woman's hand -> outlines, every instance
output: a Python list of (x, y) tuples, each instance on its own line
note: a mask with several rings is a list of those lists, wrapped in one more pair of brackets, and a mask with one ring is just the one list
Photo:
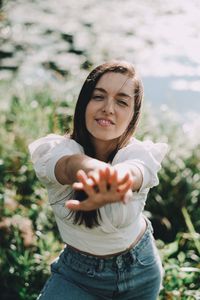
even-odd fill
[(107, 168), (96, 171), (89, 172), (87, 176), (83, 170), (77, 171), (77, 178), (80, 182), (77, 182), (72, 185), (75, 190), (82, 190), (89, 196), (85, 200), (81, 202), (77, 200), (70, 200), (66, 202), (66, 207), (74, 211), (78, 210), (87, 211), (94, 210), (103, 206), (109, 203), (120, 202), (126, 203), (128, 199), (132, 193), (131, 189), (133, 181), (129, 173), (125, 174), (125, 176), (119, 179), (118, 176), (117, 171), (111, 167), (105, 167)]

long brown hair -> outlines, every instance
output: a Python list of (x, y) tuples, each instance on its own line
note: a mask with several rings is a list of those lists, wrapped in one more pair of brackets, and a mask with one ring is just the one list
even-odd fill
[[(107, 161), (111, 162), (118, 150), (125, 146), (128, 142), (136, 129), (141, 111), (141, 108), (143, 96), (143, 86), (142, 82), (138, 76), (136, 71), (134, 67), (131, 63), (124, 61), (111, 61), (100, 65), (93, 69), (86, 79), (83, 85), (81, 90), (76, 104), (74, 116), (73, 131), (71, 137), (84, 148), (85, 154), (91, 157), (95, 157), (95, 151), (94, 146), (91, 141), (90, 134), (87, 129), (86, 126), (85, 114), (87, 105), (91, 99), (95, 87), (100, 78), (106, 73), (111, 72), (124, 74), (128, 77), (133, 79), (134, 91), (134, 112), (133, 117), (129, 124), (126, 131), (122, 135), (119, 139), (118, 143), (116, 147), (109, 157)], [(84, 224), (88, 227), (91, 228), (99, 225), (98, 217), (101, 218), (99, 210), (95, 210), (87, 212), (80, 211), (70, 214), (74, 216), (74, 224)], [(83, 200), (88, 196), (83, 192), (75, 192), (76, 199)]]

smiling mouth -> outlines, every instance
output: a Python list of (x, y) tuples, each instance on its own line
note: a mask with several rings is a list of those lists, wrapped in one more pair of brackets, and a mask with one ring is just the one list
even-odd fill
[(104, 119), (95, 119), (98, 124), (102, 126), (107, 126), (114, 125), (114, 122), (110, 121), (112, 120)]

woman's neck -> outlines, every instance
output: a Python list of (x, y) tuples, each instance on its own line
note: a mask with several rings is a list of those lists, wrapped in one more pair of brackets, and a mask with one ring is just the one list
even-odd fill
[(116, 147), (117, 143), (115, 139), (114, 141), (96, 141), (94, 142), (95, 154), (95, 158), (102, 161), (107, 162), (109, 157), (109, 156)]

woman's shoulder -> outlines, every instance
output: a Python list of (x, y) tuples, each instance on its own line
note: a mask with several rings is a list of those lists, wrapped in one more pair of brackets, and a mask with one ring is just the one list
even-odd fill
[(137, 157), (138, 158), (146, 156), (146, 157), (150, 155), (151, 156), (156, 157), (158, 161), (162, 161), (168, 150), (168, 146), (166, 143), (160, 142), (154, 142), (151, 140), (140, 140), (134, 137), (132, 137), (127, 145), (119, 150), (115, 158), (117, 159), (117, 160), (121, 158), (126, 157), (126, 159), (136, 158)]
[(167, 143), (163, 142), (155, 142), (151, 140), (148, 139), (144, 140), (140, 140), (134, 137), (132, 137), (129, 141), (127, 145), (119, 150), (120, 151), (126, 151), (132, 149), (130, 150), (144, 149), (148, 150), (146, 149), (156, 148), (168, 149), (168, 147)]
[(43, 137), (33, 142), (29, 145), (29, 151), (31, 156), (31, 160), (33, 164), (36, 173), (39, 179), (47, 186), (50, 184), (55, 183), (60, 186), (60, 184), (55, 176), (55, 166), (58, 160), (63, 157), (68, 155), (68, 156), (76, 154), (82, 154), (83, 152), (82, 148), (77, 142), (73, 140), (68, 136), (63, 136), (55, 134), (50, 134)]
[(59, 144), (66, 141), (71, 140), (70, 136), (64, 135), (62, 135), (51, 133), (37, 139), (31, 143), (29, 144), (36, 147), (38, 145), (46, 144), (53, 145)]
[(82, 153), (82, 148), (80, 144), (79, 144), (68, 135), (60, 135), (51, 133), (34, 141), (28, 145), (29, 151), (33, 160), (35, 155), (37, 156), (41, 156), (46, 153), (50, 151), (61, 151), (62, 148), (66, 149), (69, 148), (72, 150), (80, 150)]

